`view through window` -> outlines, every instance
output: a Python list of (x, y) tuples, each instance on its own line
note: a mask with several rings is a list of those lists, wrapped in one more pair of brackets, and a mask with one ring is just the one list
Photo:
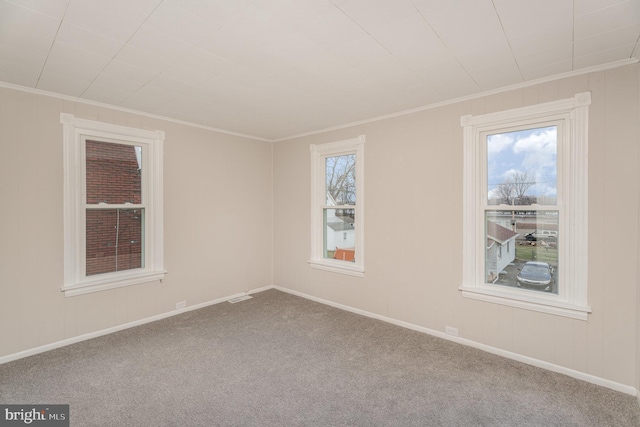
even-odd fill
[(552, 125), (486, 135), (486, 177), (487, 183), (484, 214), (486, 249), (485, 254), (485, 282), (494, 284), (558, 294), (558, 276), (560, 235), (559, 224), (560, 211), (558, 201), (558, 125)]
[(143, 256), (143, 234), (145, 209), (142, 205), (142, 148), (138, 146), (91, 140), (85, 140), (86, 166), (86, 276), (132, 269), (144, 267)]
[(356, 190), (356, 154), (351, 154), (326, 157), (325, 162), (325, 178), (326, 204), (323, 209), (324, 239), (324, 258), (330, 258), (345, 261), (355, 262), (356, 253), (355, 248), (356, 235), (355, 222)]

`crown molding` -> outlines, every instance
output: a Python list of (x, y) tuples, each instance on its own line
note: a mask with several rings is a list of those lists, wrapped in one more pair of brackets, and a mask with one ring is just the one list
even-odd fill
[(554, 75), (511, 85), (474, 94), (435, 103), (411, 109), (379, 116), (319, 130), (276, 139), (271, 142), (278, 142), (290, 140), (324, 133), (388, 119), (402, 116), (457, 103), (477, 99), (483, 97), (528, 87), (548, 82), (616, 68), (634, 64), (639, 62), (639, 58), (631, 58), (600, 65)]
[(273, 142), (273, 140), (252, 135), (244, 134), (208, 126), (164, 116), (109, 104), (77, 97), (57, 93), (34, 88), (27, 87), (0, 81), (0, 88), (6, 88), (33, 94), (45, 96), (92, 106), (114, 110), (169, 122), (224, 134), (266, 142)]
[(259, 141), (275, 143), (319, 134), (406, 115), (491, 95), (532, 86), (547, 82), (621, 67), (639, 62), (638, 58), (632, 57), (627, 59), (550, 76), (465, 96), (430, 104), (423, 106), (353, 122), (279, 138), (267, 138), (235, 132), (163, 116), (76, 97), (18, 85), (0, 81), (0, 87), (46, 96), (103, 108), (115, 110), (170, 122), (238, 137), (246, 138)]

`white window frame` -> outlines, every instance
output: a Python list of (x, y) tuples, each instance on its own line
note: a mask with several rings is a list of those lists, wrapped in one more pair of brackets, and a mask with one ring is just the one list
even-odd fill
[[(356, 138), (328, 143), (310, 145), (311, 157), (311, 256), (308, 264), (313, 268), (360, 277), (364, 277), (364, 211), (364, 150), (365, 136), (361, 135)], [(323, 211), (326, 207), (326, 201), (325, 158), (349, 154), (356, 154), (356, 205), (347, 207), (355, 209), (355, 262), (348, 262), (324, 258)]]
[[(582, 320), (586, 320), (591, 310), (587, 303), (588, 237), (588, 173), (588, 111), (591, 100), (591, 92), (583, 92), (571, 98), (483, 115), (466, 115), (461, 117), (464, 144), (463, 259), (463, 284), (459, 287), (463, 297)], [(558, 209), (560, 217), (559, 290), (557, 295), (485, 283), (484, 271), (485, 261), (484, 211), (486, 207), (486, 142), (481, 138), (488, 133), (500, 133), (509, 128), (527, 126), (535, 127), (539, 123), (547, 123), (552, 121), (561, 122), (558, 151)]]
[[(64, 282), (61, 289), (67, 297), (148, 282), (162, 280), (166, 272), (164, 268), (163, 257), (163, 152), (164, 131), (151, 131), (77, 118), (71, 114), (61, 113), (60, 120), (63, 127), (64, 181)], [(85, 143), (87, 139), (140, 146), (142, 150), (142, 204), (145, 210), (144, 234), (144, 267), (140, 268), (86, 276), (86, 168)], [(109, 208), (130, 208), (130, 206), (110, 205)]]

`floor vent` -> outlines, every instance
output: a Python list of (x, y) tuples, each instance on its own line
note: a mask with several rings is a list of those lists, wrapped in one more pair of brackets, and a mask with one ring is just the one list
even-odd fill
[(252, 297), (248, 295), (244, 295), (246, 296), (242, 296), (230, 299), (228, 302), (233, 304), (246, 300), (251, 299)]

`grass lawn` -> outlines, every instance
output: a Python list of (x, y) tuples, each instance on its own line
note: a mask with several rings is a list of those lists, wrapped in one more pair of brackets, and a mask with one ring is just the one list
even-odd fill
[(516, 245), (516, 258), (523, 261), (535, 261), (546, 262), (553, 266), (557, 267), (558, 263), (558, 252), (557, 248), (552, 248), (540, 246), (520, 245)]

